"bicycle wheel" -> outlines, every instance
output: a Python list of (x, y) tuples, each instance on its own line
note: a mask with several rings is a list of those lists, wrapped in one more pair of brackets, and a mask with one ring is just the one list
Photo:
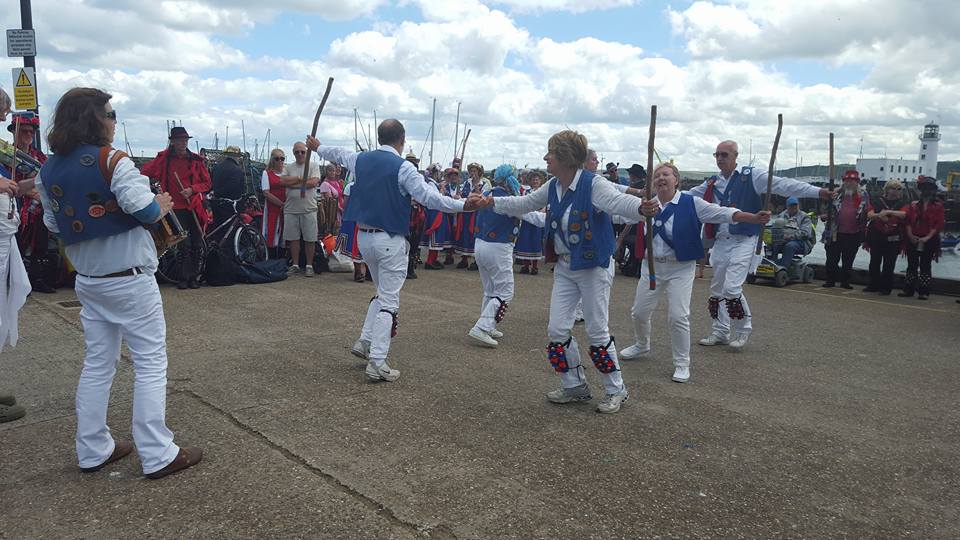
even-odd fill
[(156, 272), (156, 276), (160, 282), (164, 283), (175, 284), (180, 280), (180, 272), (176, 260), (177, 251), (180, 249), (187, 249), (182, 242), (169, 248), (158, 258), (158, 267)]
[(249, 264), (255, 262), (266, 260), (267, 256), (267, 252), (265, 240), (259, 231), (252, 227), (245, 225), (236, 230), (233, 235), (233, 253), (239, 262)]

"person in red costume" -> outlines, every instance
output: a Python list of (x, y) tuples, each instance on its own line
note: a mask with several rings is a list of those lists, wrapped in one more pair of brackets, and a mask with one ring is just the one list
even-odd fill
[[(55, 239), (43, 223), (43, 210), (36, 189), (21, 191), (23, 197), (20, 203), (21, 212), (20, 219), (21, 223), (19, 231), (21, 253), (26, 263), (29, 279), (33, 290), (45, 293), (52, 293), (56, 291), (57, 271), (59, 267), (59, 257)], [(14, 134), (14, 143), (18, 150), (27, 154), (42, 165), (48, 157), (34, 146), (35, 136), (40, 124), (39, 119), (33, 112), (18, 112), (13, 114), (7, 129)], [(13, 178), (18, 183), (26, 179), (17, 171)]]
[(921, 176), (916, 183), (920, 193), (919, 200), (915, 201), (907, 208), (905, 220), (906, 240), (903, 245), (908, 260), (903, 291), (898, 297), (912, 297), (915, 289), (919, 300), (927, 300), (929, 293), (929, 289), (932, 278), (931, 273), (932, 261), (938, 261), (941, 254), (941, 243), (940, 234), (945, 224), (945, 211), (943, 202), (937, 198), (938, 187), (934, 178), (927, 176)]
[[(205, 228), (210, 216), (203, 207), (203, 196), (212, 188), (212, 181), (204, 160), (201, 156), (190, 151), (188, 145), (190, 137), (186, 129), (180, 126), (175, 126), (170, 131), (169, 146), (141, 168), (141, 173), (158, 182), (160, 191), (171, 193), (174, 211), (180, 223), (189, 233), (184, 248), (177, 250), (178, 289), (199, 288), (198, 278), (200, 262), (203, 231), (197, 228), (197, 219), (201, 228)], [(196, 217), (190, 215), (191, 210)]]

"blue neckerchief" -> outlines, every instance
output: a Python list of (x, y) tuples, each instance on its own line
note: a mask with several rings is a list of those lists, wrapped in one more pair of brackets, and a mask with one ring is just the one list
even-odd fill
[[(567, 249), (571, 251), (563, 232), (562, 221), (566, 211), (572, 204), (573, 200), (574, 190), (568, 187), (564, 195), (555, 208), (551, 205), (550, 211), (556, 218), (551, 217), (550, 223), (547, 226), (551, 228), (551, 232), (555, 232), (559, 236), (561, 241)], [(553, 184), (550, 189), (556, 190), (559, 184)], [(552, 225), (555, 221), (558, 224), (554, 231)]]
[(720, 196), (720, 201), (719, 205), (725, 207), (729, 205), (729, 197), (731, 193), (731, 188), (735, 179), (738, 179), (740, 175), (740, 172), (735, 170), (731, 175), (723, 192)]
[(655, 218), (651, 238), (651, 245), (653, 236), (660, 236), (670, 248), (675, 250), (673, 242), (667, 236), (665, 232), (665, 227), (667, 222), (674, 214), (676, 205), (669, 203), (658, 212)]

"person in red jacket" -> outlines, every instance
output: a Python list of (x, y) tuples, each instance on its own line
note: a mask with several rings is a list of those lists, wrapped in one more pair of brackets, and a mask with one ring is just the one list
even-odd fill
[(905, 225), (907, 241), (904, 245), (908, 261), (903, 292), (897, 295), (901, 297), (911, 297), (916, 289), (919, 300), (926, 300), (929, 294), (932, 261), (938, 260), (941, 253), (940, 233), (945, 224), (944, 204), (936, 198), (937, 190), (936, 179), (922, 175), (917, 182), (921, 197), (909, 206), (906, 213)]
[[(169, 146), (141, 168), (141, 173), (158, 182), (160, 191), (170, 193), (173, 200), (174, 213), (189, 235), (184, 247), (176, 252), (178, 283), (178, 289), (199, 288), (197, 278), (199, 271), (203, 231), (198, 229), (197, 222), (204, 228), (209, 217), (203, 206), (203, 199), (206, 192), (210, 191), (212, 184), (211, 178), (203, 158), (189, 150), (188, 143), (190, 137), (186, 129), (180, 126), (175, 126), (170, 131)], [(191, 210), (195, 216), (190, 215)]]

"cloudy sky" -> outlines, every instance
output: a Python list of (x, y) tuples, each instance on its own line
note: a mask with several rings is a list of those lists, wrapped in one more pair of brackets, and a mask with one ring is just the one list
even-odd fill
[[(827, 162), (827, 132), (837, 133), (837, 162), (855, 160), (862, 144), (863, 156), (917, 159), (919, 129), (928, 121), (939, 121), (943, 135), (939, 160), (960, 159), (960, 13), (955, 0), (760, 0), (700, 1), (616, 0), (224, 0), (33, 0), (33, 16), (38, 38), (38, 83), (44, 122), (61, 92), (73, 86), (96, 86), (110, 92), (134, 153), (153, 154), (165, 144), (166, 120), (180, 120), (202, 146), (213, 147), (214, 135), (240, 146), (244, 124), (248, 152), (271, 130), (271, 142), (286, 148), (309, 131), (327, 77), (335, 77), (334, 90), (320, 123), (319, 136), (325, 144), (352, 146), (355, 107), (364, 123), (395, 116), (407, 125), (408, 143), (418, 155), (427, 152), (432, 99), (438, 99), (434, 160), (448, 162), (453, 157), (456, 102), (462, 102), (461, 120), (472, 130), (465, 159), (491, 165), (502, 162), (539, 165), (549, 135), (566, 127), (583, 132), (605, 161), (645, 163), (650, 104), (658, 105), (657, 149), (663, 159), (672, 158), (684, 169), (712, 170), (711, 152), (717, 141), (731, 137), (741, 143), (741, 163), (749, 161), (750, 147), (757, 163), (768, 161), (778, 113), (784, 113), (785, 125), (778, 167), (794, 166), (797, 147), (805, 165)], [(0, 12), (6, 29), (20, 27), (17, 9)], [(6, 74), (21, 60), (2, 57)], [(9, 74), (0, 83), (9, 92)], [(121, 129), (115, 146), (123, 146)]]

